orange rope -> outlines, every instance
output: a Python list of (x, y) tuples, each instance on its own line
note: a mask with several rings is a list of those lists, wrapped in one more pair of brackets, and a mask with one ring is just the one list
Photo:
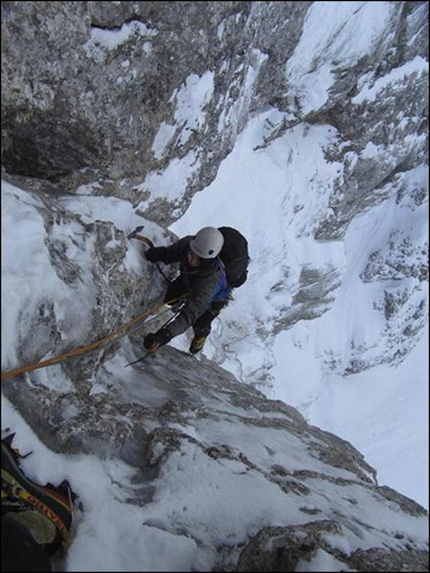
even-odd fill
[[(132, 325), (141, 320), (150, 314), (159, 310), (164, 305), (164, 301), (138, 315), (122, 326), (116, 331), (105, 337), (86, 346), (81, 347), (62, 354), (52, 358), (48, 359), (23, 367), (14, 369), (1, 374), (1, 381), (30, 371), (59, 363), (71, 357), (81, 355), (115, 340), (124, 334)], [(137, 234), (133, 237), (153, 247), (153, 242), (148, 238), (142, 235)]]
[(1, 374), (1, 381), (30, 371), (59, 363), (71, 357), (81, 355), (115, 340), (124, 334), (132, 325), (141, 320), (150, 314), (159, 310), (164, 305), (164, 301), (138, 315), (122, 326), (114, 332), (107, 336), (86, 346), (81, 347), (62, 354), (55, 357), (38, 362), (24, 367), (11, 370)]

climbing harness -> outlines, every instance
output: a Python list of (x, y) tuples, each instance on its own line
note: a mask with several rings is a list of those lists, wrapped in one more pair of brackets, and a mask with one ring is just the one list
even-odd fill
[[(181, 311), (181, 310), (184, 303), (183, 301), (175, 308), (173, 316), (168, 319), (159, 329), (164, 328), (173, 321), (176, 317)], [(154, 355), (155, 351), (148, 350), (141, 357), (125, 365), (124, 367), (126, 367), (141, 361), (145, 359), (148, 355)], [(183, 296), (179, 298), (183, 299)]]

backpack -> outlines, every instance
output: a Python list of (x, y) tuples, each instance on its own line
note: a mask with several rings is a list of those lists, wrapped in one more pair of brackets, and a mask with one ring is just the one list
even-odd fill
[(220, 227), (219, 230), (222, 234), (224, 238), (224, 242), (223, 247), (219, 255), (225, 267), (227, 280), (229, 285), (236, 288), (242, 285), (247, 279), (249, 258), (248, 249), (248, 242), (242, 234), (234, 228), (228, 227)]

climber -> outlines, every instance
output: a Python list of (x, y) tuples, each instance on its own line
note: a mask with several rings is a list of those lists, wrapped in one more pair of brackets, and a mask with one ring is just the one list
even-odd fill
[(219, 255), (224, 243), (223, 234), (217, 229), (213, 227), (204, 227), (194, 236), (186, 236), (174, 243), (168, 247), (151, 247), (145, 253), (146, 258), (151, 262), (162, 262), (166, 264), (179, 263), (180, 274), (174, 281), (169, 284), (164, 300), (168, 304), (177, 303), (178, 299), (184, 298), (185, 302), (178, 315), (173, 321), (156, 332), (145, 336), (144, 341), (144, 347), (151, 352), (157, 349), (185, 331), (192, 326), (194, 334), (189, 350), (190, 354), (195, 354), (201, 350), (211, 330), (211, 323), (219, 314), (222, 308), (226, 306), (230, 300), (232, 289), (227, 282), (224, 265)]
[(52, 571), (51, 557), (63, 557), (68, 546), (73, 519), (73, 501), (76, 497), (65, 480), (57, 488), (51, 484), (39, 485), (27, 477), (20, 466), (19, 459), (21, 455), (11, 445), (13, 434), (2, 439), (1, 465), (2, 483), (1, 508), (1, 571), (17, 572), (40, 571)]

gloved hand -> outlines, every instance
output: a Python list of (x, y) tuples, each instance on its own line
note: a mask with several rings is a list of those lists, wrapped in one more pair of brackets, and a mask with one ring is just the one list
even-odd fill
[(167, 328), (163, 328), (156, 332), (157, 333), (152, 333), (145, 336), (143, 343), (146, 349), (152, 352), (157, 350), (161, 346), (169, 342), (172, 337), (170, 333)]
[(222, 308), (223, 308), (228, 305), (230, 299), (229, 298), (220, 301), (216, 301), (212, 302), (209, 310), (216, 316), (218, 315)]
[(144, 254), (147, 260), (151, 262), (156, 262), (159, 260), (160, 252), (160, 248), (154, 247), (150, 247), (152, 248), (147, 249)]

